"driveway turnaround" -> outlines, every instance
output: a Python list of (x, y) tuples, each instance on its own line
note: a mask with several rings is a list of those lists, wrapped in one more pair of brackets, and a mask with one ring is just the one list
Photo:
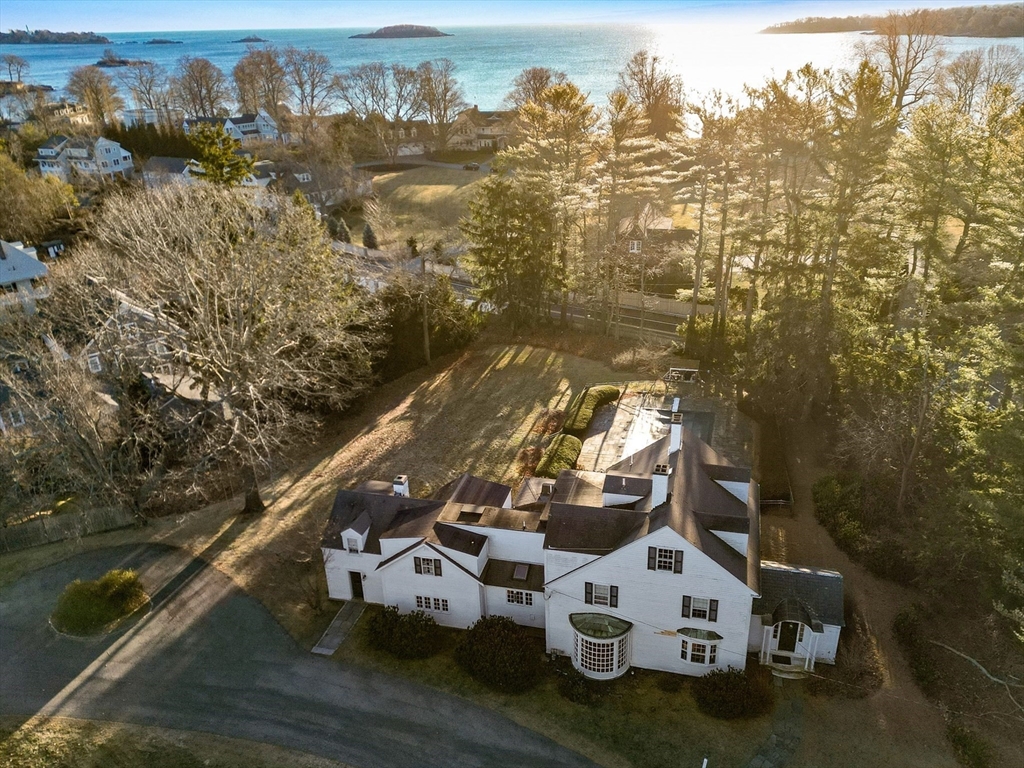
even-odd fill
[[(156, 545), (129, 546), (85, 553), (27, 575), (0, 592), (0, 714), (60, 716), (117, 721), (199, 731), (276, 744), (368, 768), (380, 766), (593, 766), (588, 760), (495, 713), (452, 696), (373, 671), (343, 665), (300, 649), (259, 602), (244, 593), (219, 571), (179, 550)], [(61, 590), (74, 578), (92, 579), (115, 567), (135, 568), (151, 592), (154, 607), (148, 616), (121, 634), (83, 641), (58, 635), (47, 623)]]

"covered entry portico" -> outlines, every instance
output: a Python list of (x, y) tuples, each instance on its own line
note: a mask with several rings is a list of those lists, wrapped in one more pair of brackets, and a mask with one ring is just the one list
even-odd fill
[(762, 616), (762, 639), (760, 653), (760, 663), (783, 672), (808, 672), (813, 670), (819, 642), (824, 636), (823, 627), (820, 621), (813, 618), (806, 606), (794, 599), (786, 599), (779, 603), (773, 613)]

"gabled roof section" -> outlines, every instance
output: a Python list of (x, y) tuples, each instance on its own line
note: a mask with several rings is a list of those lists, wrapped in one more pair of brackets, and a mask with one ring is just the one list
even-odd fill
[(441, 546), (448, 549), (461, 552), (475, 557), (479, 555), (485, 546), (487, 539), (485, 535), (473, 533), (462, 528), (442, 523), (435, 523), (432, 530), (434, 540)]
[(352, 527), (364, 512), (369, 518), (370, 524), (364, 550), (370, 553), (380, 554), (380, 537), (386, 532), (394, 536), (396, 529), (408, 530), (410, 538), (421, 538), (429, 532), (438, 512), (443, 505), (438, 501), (391, 496), (340, 489), (336, 495), (330, 517), (325, 527), (321, 543), (322, 547), (342, 549), (341, 532)]
[(195, 161), (185, 158), (157, 156), (153, 156), (148, 159), (143, 166), (143, 173), (159, 173), (171, 175), (182, 175), (187, 167)]
[(654, 471), (655, 465), (668, 463), (669, 459), (668, 451), (670, 443), (670, 436), (665, 436), (635, 453), (625, 457), (607, 468), (607, 472), (636, 474), (650, 476)]
[(756, 615), (780, 615), (779, 620), (789, 619), (798, 620), (799, 610), (805, 610), (813, 620), (836, 626), (845, 626), (843, 599), (843, 576), (836, 571), (765, 561), (761, 563), (760, 596), (753, 601), (752, 613)]
[(588, 471), (572, 470), (562, 470), (556, 479), (552, 501), (557, 503), (577, 506), (596, 507), (602, 507), (604, 502), (603, 495), (603, 488), (607, 477), (604, 473)]
[(603, 493), (643, 497), (651, 493), (652, 483), (650, 476), (646, 477), (634, 474), (618, 473), (614, 474), (610, 473), (605, 475), (605, 481), (602, 488)]
[(455, 502), (460, 504), (498, 507), (502, 506), (511, 493), (511, 487), (503, 484), (482, 479), (468, 473), (464, 473), (443, 486), (434, 494), (434, 498), (438, 500)]

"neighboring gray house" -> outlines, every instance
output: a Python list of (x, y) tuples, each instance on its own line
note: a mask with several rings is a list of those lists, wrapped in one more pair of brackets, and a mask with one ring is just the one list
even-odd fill
[(190, 133), (196, 126), (204, 124), (222, 126), (226, 134), (244, 144), (262, 141), (277, 141), (281, 138), (276, 122), (267, 112), (260, 111), (259, 113), (249, 113), (228, 117), (211, 117), (203, 116), (184, 120), (183, 127), (186, 134)]
[(46, 284), (49, 268), (38, 260), (35, 249), (24, 246), (21, 242), (12, 242), (0, 241), (0, 309), (20, 308), (27, 314), (34, 314), (36, 310), (36, 300), (50, 296), (50, 289)]

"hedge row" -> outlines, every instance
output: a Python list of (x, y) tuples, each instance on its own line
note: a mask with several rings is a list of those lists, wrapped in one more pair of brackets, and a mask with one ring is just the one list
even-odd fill
[(573, 469), (582, 450), (582, 442), (574, 436), (562, 433), (555, 436), (537, 464), (534, 474), (539, 477), (556, 478), (561, 471), (567, 469)]
[(508, 617), (492, 616), (481, 618), (466, 631), (454, 652), (455, 661), (470, 675), (491, 688), (512, 693), (518, 693), (532, 688), (538, 681), (543, 671), (542, 658), (537, 644), (531, 640), (525, 629)]
[(603, 405), (613, 402), (619, 398), (621, 392), (617, 387), (610, 385), (587, 387), (574, 398), (566, 412), (566, 418), (563, 430), (568, 433), (581, 434), (587, 429), (597, 408)]
[(408, 659), (420, 659), (432, 656), (440, 650), (443, 642), (442, 630), (433, 617), (423, 611), (416, 611), (406, 614), (400, 614), (396, 606), (388, 606), (370, 618), (368, 633), (372, 643), (376, 646), (399, 658)]

